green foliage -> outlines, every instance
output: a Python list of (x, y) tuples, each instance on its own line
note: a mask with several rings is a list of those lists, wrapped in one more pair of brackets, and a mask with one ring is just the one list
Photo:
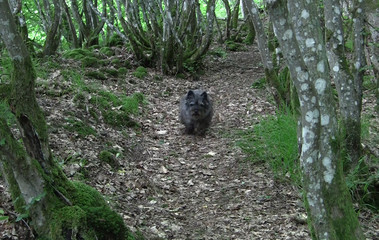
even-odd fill
[(113, 34), (108, 43), (109, 48), (110, 47), (115, 46), (121, 46), (123, 45), (123, 41), (121, 37), (117, 34)]
[(253, 82), (252, 87), (254, 89), (262, 89), (266, 88), (266, 83), (267, 85), (266, 78), (261, 78)]
[(130, 113), (135, 115), (139, 113), (139, 106), (146, 103), (145, 99), (143, 94), (139, 93), (135, 93), (131, 96), (124, 96), (126, 95), (119, 96), (107, 91), (99, 91), (97, 95), (92, 96), (89, 100), (89, 102), (97, 107), (101, 113), (104, 119), (104, 122), (110, 125), (117, 127), (136, 127), (140, 126), (130, 117)]
[(100, 49), (100, 53), (101, 53), (109, 57), (114, 55), (114, 51), (109, 47), (104, 47)]
[(5, 213), (3, 209), (1, 207), (0, 209), (0, 222), (3, 221), (5, 221), (9, 219), (9, 217), (4, 215)]
[(353, 52), (354, 50), (354, 44), (352, 39), (347, 39), (345, 43), (345, 47), (349, 52)]
[(226, 49), (230, 51), (245, 51), (247, 50), (245, 46), (243, 44), (235, 42), (235, 41), (228, 40), (224, 43), (226, 44)]
[(97, 57), (96, 54), (87, 49), (83, 49), (79, 48), (77, 49), (69, 50), (64, 52), (63, 55), (63, 57), (77, 60), (81, 60), (86, 57), (90, 57), (95, 58)]
[(118, 71), (120, 75), (124, 74), (128, 72), (127, 68), (123, 67), (120, 67), (118, 70)]
[(106, 76), (104, 75), (105, 74), (99, 71), (89, 71), (85, 73), (85, 76), (92, 78), (94, 78), (100, 80), (106, 80)]
[(146, 68), (145, 68), (141, 66), (139, 66), (135, 71), (133, 74), (135, 77), (142, 79), (147, 75), (147, 71)]
[(225, 58), (227, 54), (223, 48), (216, 48), (216, 49), (209, 51), (208, 54), (214, 56), (218, 57)]
[(104, 150), (102, 151), (101, 151), (99, 155), (99, 159), (103, 162), (107, 163), (114, 168), (117, 167), (118, 164), (116, 158), (114, 154), (109, 151), (105, 150)]
[(114, 77), (117, 77), (119, 73), (118, 70), (110, 68), (104, 68), (100, 70)]
[[(73, 206), (64, 207), (55, 212), (55, 220), (53, 225), (55, 229), (70, 229), (76, 231), (82, 229), (94, 229), (95, 233), (87, 231), (88, 236), (81, 236), (85, 239), (96, 239), (126, 239), (132, 236), (119, 215), (110, 209), (100, 193), (88, 185), (78, 182), (72, 182), (73, 189), (68, 193), (73, 204)], [(62, 233), (58, 233), (54, 239), (61, 239)]]
[(95, 57), (87, 56), (85, 56), (85, 57), (81, 59), (82, 65), (84, 67), (95, 67), (99, 66), (99, 59)]
[(254, 162), (266, 162), (272, 169), (276, 177), (280, 177), (289, 176), (295, 184), (300, 184), (301, 178), (298, 157), (298, 150), (296, 127), (296, 120), (291, 114), (282, 112), (284, 113), (279, 113), (275, 116), (271, 116), (261, 120), (259, 124), (255, 125), (252, 130), (246, 131), (240, 134), (241, 139), (236, 144), (248, 155), (248, 159)]
[(2, 101), (0, 101), (0, 116), (6, 120), (8, 124), (14, 124), (16, 123), (16, 119), (13, 113), (10, 111), (9, 106), (6, 102)]
[[(10, 77), (12, 68), (12, 62), (7, 51), (4, 50), (0, 52), (0, 88), (2, 84), (10, 81)], [(0, 93), (1, 95), (1, 91), (0, 89)]]
[[(346, 179), (346, 184), (349, 189), (354, 200), (359, 203), (375, 211), (379, 211), (379, 192), (377, 186), (376, 186), (379, 181), (379, 169), (371, 168), (367, 167), (370, 165), (375, 166), (379, 166), (379, 159), (373, 156), (368, 155), (360, 159), (359, 164), (351, 171), (347, 174)], [(366, 162), (371, 162), (367, 165)]]
[(97, 134), (96, 130), (87, 124), (78, 119), (75, 119), (71, 117), (67, 119), (67, 123), (69, 123), (64, 126), (64, 128), (70, 131), (74, 131), (77, 132), (80, 137), (85, 137), (89, 135), (97, 136)]
[(144, 95), (141, 93), (134, 93), (132, 96), (128, 97), (124, 97), (122, 101), (123, 102), (122, 106), (122, 110), (123, 110), (128, 113), (133, 114), (138, 114), (139, 111), (138, 106), (142, 104), (146, 104), (146, 101)]
[(104, 118), (104, 122), (112, 126), (117, 127), (139, 127), (139, 124), (137, 123), (132, 119), (131, 118), (128, 113), (121, 111), (122, 112), (110, 111), (103, 111), (102, 114)]

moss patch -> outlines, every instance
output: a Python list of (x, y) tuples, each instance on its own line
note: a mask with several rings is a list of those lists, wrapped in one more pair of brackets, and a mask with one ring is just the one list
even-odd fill
[(118, 165), (115, 155), (109, 151), (105, 150), (101, 151), (99, 155), (99, 159), (103, 162), (107, 163), (114, 168), (118, 167)]
[(120, 75), (124, 74), (128, 72), (127, 68), (123, 67), (120, 67), (118, 70), (118, 71)]
[(92, 78), (94, 78), (100, 80), (105, 80), (106, 78), (106, 77), (102, 72), (96, 71), (88, 71), (90, 72), (86, 72), (85, 75), (86, 76)]
[(72, 49), (74, 50), (70, 50), (63, 53), (63, 57), (68, 58), (74, 59), (77, 60), (81, 60), (86, 57), (91, 57), (96, 58), (97, 56), (96, 54), (87, 49)]
[(140, 66), (135, 70), (136, 71), (132, 74), (136, 77), (141, 79), (145, 77), (147, 75), (147, 71), (146, 68), (145, 68), (141, 66)]
[(70, 131), (74, 131), (77, 132), (80, 137), (84, 137), (89, 135), (93, 135), (96, 136), (97, 134), (96, 130), (90, 126), (80, 120), (72, 118), (68, 118), (67, 121), (68, 124), (64, 126), (64, 128)]

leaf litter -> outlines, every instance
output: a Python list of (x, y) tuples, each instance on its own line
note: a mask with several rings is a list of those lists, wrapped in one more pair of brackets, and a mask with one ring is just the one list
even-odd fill
[[(200, 76), (200, 80), (196, 81), (191, 78), (184, 79), (168, 76), (164, 76), (152, 69), (148, 69), (148, 76), (141, 80), (129, 73), (112, 81), (84, 80), (87, 85), (95, 85), (117, 94), (131, 95), (135, 92), (143, 92), (148, 102), (141, 114), (133, 117), (141, 125), (141, 129), (121, 128), (113, 128), (101, 121), (88, 121), (98, 134), (83, 137), (62, 127), (69, 114), (85, 121), (89, 119), (88, 107), (80, 108), (73, 102), (74, 92), (63, 92), (70, 83), (64, 82), (58, 72), (51, 73), (47, 87), (55, 94), (47, 95), (46, 89), (38, 91), (38, 100), (45, 112), (50, 131), (50, 140), (52, 151), (59, 161), (63, 163), (65, 173), (72, 179), (79, 179), (94, 187), (103, 194), (111, 205), (124, 219), (128, 227), (134, 231), (139, 231), (148, 239), (310, 239), (306, 221), (306, 215), (298, 189), (288, 183), (276, 180), (266, 166), (246, 162), (244, 153), (234, 145), (232, 136), (236, 131), (248, 129), (252, 125), (258, 123), (262, 116), (273, 115), (276, 109), (267, 90), (252, 88), (252, 83), (265, 76), (257, 47), (252, 45), (247, 52), (228, 52), (225, 58), (208, 56), (205, 61), (205, 74)], [(178, 120), (179, 98), (190, 89), (200, 88), (207, 91), (213, 99), (215, 112), (211, 128), (204, 137), (184, 135), (183, 127)], [(22, 223), (0, 222), (1, 239), (32, 239), (30, 232)], [(361, 218), (368, 239), (377, 239), (378, 221), (369, 221), (369, 213), (364, 212), (367, 216)], [(99, 159), (99, 153), (105, 149), (116, 149), (116, 168)], [(0, 208), (12, 210), (9, 193), (1, 195)], [(77, 69), (74, 63), (66, 63), (67, 69)], [(0, 189), (5, 192), (5, 184), (1, 179)]]

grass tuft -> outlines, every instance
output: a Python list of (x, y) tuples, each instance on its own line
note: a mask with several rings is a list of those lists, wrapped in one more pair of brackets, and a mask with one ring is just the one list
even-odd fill
[(296, 121), (295, 117), (288, 113), (279, 113), (275, 116), (270, 116), (264, 119), (250, 130), (241, 133), (240, 138), (237, 142), (237, 146), (241, 148), (248, 156), (248, 159), (254, 162), (263, 162), (268, 164), (274, 173), (276, 177), (284, 179), (285, 177), (289, 177), (294, 183), (300, 185), (301, 180), (300, 167), (298, 157), (298, 149), (296, 127)]

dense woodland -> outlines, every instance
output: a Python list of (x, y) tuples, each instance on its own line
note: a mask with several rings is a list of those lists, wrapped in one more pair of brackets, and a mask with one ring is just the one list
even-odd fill
[[(294, 130), (294, 155), (288, 159), (280, 152), (274, 157), (272, 148), (260, 156), (259, 149), (271, 147), (261, 142), (263, 129), (277, 130), (262, 123), (250, 123), (251, 129), (242, 136), (235, 134), (230, 140), (238, 145), (253, 164), (263, 164), (279, 160), (280, 166), (266, 171), (282, 172), (282, 181), (290, 181), (302, 197), (310, 239), (377, 239), (379, 232), (369, 233), (360, 221), (360, 212), (370, 212), (369, 219), (377, 219), (379, 206), (379, 138), (376, 118), (379, 112), (379, 81), (378, 42), (379, 10), (377, 1), (350, 0), (299, 1), (270, 0), (264, 1), (234, 0), (210, 1), (168, 0), (161, 1), (79, 0), (36, 0), (32, 1), (6, 0), (0, 2), (0, 161), (1, 176), (12, 199), (13, 211), (0, 204), (0, 223), (20, 222), (28, 227), (29, 236), (42, 239), (150, 239), (141, 228), (143, 224), (133, 226), (127, 225), (115, 206), (85, 181), (67, 175), (69, 171), (53, 152), (60, 152), (48, 140), (61, 130), (51, 130), (45, 107), (51, 107), (40, 99), (52, 93), (52, 78), (59, 74), (61, 90), (52, 94), (58, 99), (75, 93), (72, 104), (109, 129), (123, 133), (125, 148), (133, 149), (133, 158), (142, 155), (132, 137), (148, 135), (148, 128), (141, 123), (148, 112), (139, 112), (155, 100), (149, 97), (149, 86), (142, 92), (128, 92), (127, 96), (110, 91), (96, 90), (86, 82), (89, 78), (100, 82), (103, 88), (118, 89), (109, 79), (115, 82), (124, 79), (133, 84), (137, 81), (142, 85), (151, 86), (167, 78), (177, 79), (174, 86), (166, 86), (162, 97), (180, 94), (172, 90), (190, 80), (192, 86), (206, 86), (207, 66), (216, 65), (212, 57), (222, 59), (231, 52), (248, 52), (257, 46), (262, 77), (256, 80), (252, 74), (249, 88), (258, 88), (267, 94), (270, 104), (277, 110), (272, 119), (280, 119), (283, 114), (290, 117), (294, 125), (282, 127), (283, 132)], [(72, 127), (65, 127), (68, 132), (78, 131), (77, 138), (100, 138), (94, 129), (79, 124), (72, 118), (65, 117)], [(119, 174), (121, 168), (117, 161), (123, 153), (116, 151), (102, 151), (98, 157)], [(373, 99), (370, 113), (363, 118), (363, 104)], [(187, 236), (161, 236), (157, 233), (156, 239), (192, 239)], [(240, 88), (231, 83), (230, 94)], [(165, 174), (169, 171), (164, 166), (158, 170)], [(222, 97), (216, 96), (217, 101), (221, 107)], [(155, 72), (154, 77), (146, 77), (149, 72)], [(160, 130), (157, 135), (164, 135), (167, 131)], [(273, 144), (278, 146), (284, 139)], [(65, 145), (58, 147), (64, 152)], [(146, 183), (154, 182), (147, 177)], [(237, 66), (242, 59), (236, 59)], [(132, 75), (136, 80), (126, 77)]]

